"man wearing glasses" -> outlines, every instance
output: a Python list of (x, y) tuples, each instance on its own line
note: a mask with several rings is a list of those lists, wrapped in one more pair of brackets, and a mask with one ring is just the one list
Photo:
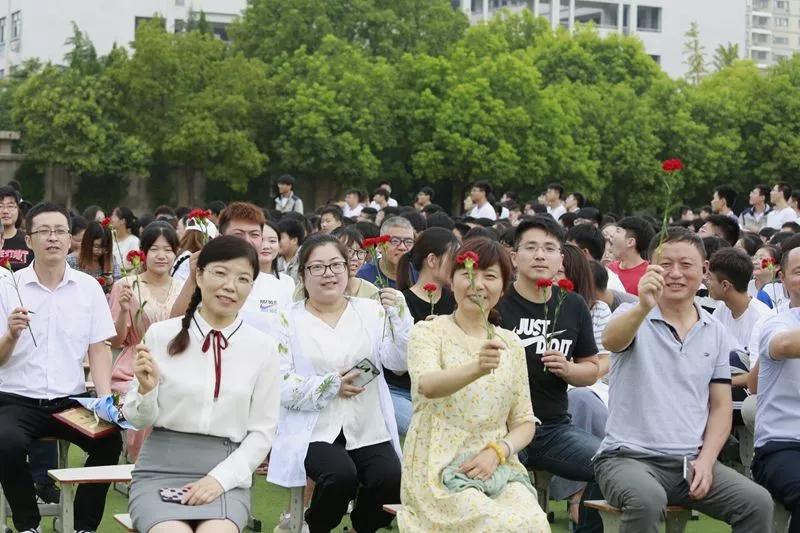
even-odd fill
[(30, 265), (33, 259), (33, 253), (26, 243), (25, 234), (20, 228), (22, 221), (22, 217), (19, 206), (21, 198), (16, 190), (8, 186), (2, 186), (0, 190), (0, 221), (2, 225), (2, 237), (0, 241), (0, 264), (8, 260), (15, 271)]
[[(385, 286), (396, 288), (397, 269), (400, 258), (413, 249), (415, 234), (413, 227), (407, 219), (400, 217), (392, 217), (383, 222), (380, 231), (381, 235), (388, 235), (390, 240), (385, 253), (381, 252), (377, 265), (367, 261), (358, 271), (357, 276), (379, 287)], [(416, 283), (417, 273), (413, 271), (410, 274), (411, 283)]]
[[(116, 465), (122, 448), (119, 433), (93, 439), (56, 420), (53, 414), (78, 405), (71, 397), (87, 395), (82, 362), (87, 356), (98, 396), (110, 394), (111, 360), (105, 341), (116, 334), (110, 311), (101, 287), (94, 278), (69, 267), (65, 261), (70, 243), (69, 218), (65, 209), (50, 203), (40, 203), (29, 211), (26, 222), (30, 232), (25, 238), (35, 258), (31, 265), (15, 273), (15, 284), (10, 276), (0, 280), (0, 316), (8, 318), (0, 321), (0, 456), (0, 483), (11, 507), (15, 529), (24, 532), (38, 532), (40, 518), (31, 471), (26, 461), (27, 452), (34, 441), (46, 437), (53, 437), (75, 443), (89, 454), (85, 466)], [(85, 484), (78, 488), (75, 500), (75, 527), (80, 532), (96, 531), (102, 518), (108, 484)]]

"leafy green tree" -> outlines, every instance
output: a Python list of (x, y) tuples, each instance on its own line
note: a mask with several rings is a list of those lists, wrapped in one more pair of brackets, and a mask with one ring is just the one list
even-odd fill
[(688, 30), (684, 35), (686, 39), (684, 46), (684, 56), (686, 56), (684, 63), (688, 66), (686, 77), (693, 85), (698, 85), (703, 76), (707, 75), (707, 70), (705, 56), (705, 48), (701, 43), (699, 29), (697, 22), (692, 22)]
[(719, 71), (731, 66), (739, 59), (739, 47), (738, 43), (733, 44), (729, 42), (726, 46), (721, 44), (715, 49), (713, 63), (715, 71)]

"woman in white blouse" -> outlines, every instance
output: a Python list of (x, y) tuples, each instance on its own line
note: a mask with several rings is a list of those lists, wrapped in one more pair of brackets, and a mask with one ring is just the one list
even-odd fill
[[(280, 401), (279, 359), (275, 342), (269, 336), (242, 322), (239, 312), (250, 292), (259, 268), (256, 250), (247, 242), (236, 237), (219, 237), (209, 242), (199, 254), (196, 274), (197, 286), (185, 316), (152, 324), (138, 350), (134, 368), (134, 378), (122, 409), (126, 419), (138, 428), (154, 425), (154, 431), (142, 448), (133, 475), (128, 508), (135, 528), (139, 532), (162, 533), (205, 532), (234, 533), (244, 529), (250, 512), (250, 489), (252, 474), (269, 452), (276, 428)], [(178, 503), (166, 501), (177, 492)]]
[(344, 296), (348, 281), (348, 251), (339, 240), (329, 235), (315, 235), (304, 242), (299, 260), (299, 271), (307, 296), (292, 307), (289, 315), (291, 348), (281, 355), (281, 394), (282, 414), (270, 461), (268, 480), (284, 487), (306, 486), (306, 475), (316, 482), (311, 504), (305, 515), (310, 532), (329, 532), (338, 526), (351, 500), (357, 499), (351, 517), (354, 529), (360, 533), (370, 533), (390, 524), (393, 517), (381, 509), (384, 504), (398, 502), (400, 495), (400, 445), (389, 391), (382, 374), (362, 386), (355, 385), (361, 373), (353, 367), (374, 365), (378, 372), (406, 370), (406, 346), (412, 320), (401, 294), (393, 289), (382, 289), (378, 300)]

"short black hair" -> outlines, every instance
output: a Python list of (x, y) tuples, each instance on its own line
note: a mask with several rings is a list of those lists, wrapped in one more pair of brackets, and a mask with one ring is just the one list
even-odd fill
[(420, 188), (419, 192), (426, 195), (430, 197), (432, 201), (435, 195), (434, 191), (431, 187), (427, 186), (425, 186)]
[(753, 271), (753, 264), (751, 259), (744, 251), (731, 247), (727, 247), (719, 250), (710, 256), (709, 263), (709, 271), (714, 273), (721, 281), (725, 280), (729, 281), (737, 292), (746, 294)]
[(539, 229), (543, 231), (547, 234), (555, 238), (563, 245), (564, 239), (564, 233), (563, 229), (552, 217), (544, 215), (536, 215), (524, 218), (517, 227), (514, 240), (514, 248), (517, 249), (524, 233), (532, 229)]
[[(678, 227), (669, 227), (664, 237), (662, 245), (672, 243), (685, 242), (693, 245), (701, 255), (701, 259), (705, 260), (707, 256), (704, 241), (698, 234), (686, 228)], [(661, 241), (661, 234), (653, 236), (649, 245), (647, 257), (652, 258)]]
[(491, 184), (484, 180), (480, 180), (482, 181), (477, 181), (472, 184), (471, 188), (477, 188), (481, 190), (488, 196), (492, 194), (493, 190)]
[(800, 226), (797, 222), (791, 221), (789, 222), (785, 222), (781, 227), (781, 231), (785, 231), (787, 230), (795, 234), (800, 232)]
[(578, 192), (572, 192), (571, 195), (575, 198), (578, 208), (582, 208), (585, 207), (586, 201), (585, 197), (582, 193)]
[(740, 241), (742, 246), (749, 256), (754, 256), (757, 251), (763, 244), (763, 242), (758, 234), (751, 232), (743, 232), (740, 237)]
[(715, 187), (714, 191), (718, 197), (725, 200), (728, 208), (731, 209), (733, 208), (735, 201), (737, 197), (737, 193), (735, 189), (729, 185), (721, 185), (716, 187)]
[(643, 217), (635, 216), (628, 216), (623, 218), (614, 225), (620, 228), (631, 234), (635, 240), (635, 248), (640, 257), (645, 258), (649, 247), (655, 234), (651, 223)]
[(710, 236), (704, 237), (703, 236), (702, 240), (706, 253), (706, 257), (709, 257), (718, 251), (725, 248), (732, 247), (728, 242), (721, 238), (713, 235)]
[(422, 210), (422, 213), (429, 215), (440, 212), (444, 212), (444, 210), (440, 205), (433, 203), (426, 205)]
[(559, 194), (559, 198), (563, 198), (564, 191), (564, 187), (559, 183), (554, 182), (547, 185), (547, 190), (556, 190)]
[(284, 174), (279, 177), (277, 181), (277, 184), (281, 184), (290, 185), (293, 190), (295, 185), (295, 181), (294, 177), (288, 174)]
[(373, 197), (376, 195), (380, 195), (384, 197), (387, 201), (390, 197), (390, 194), (388, 190), (382, 187), (379, 187), (373, 191)]
[(71, 217), (71, 233), (73, 236), (80, 232), (84, 230), (88, 227), (88, 221), (83, 217), (79, 215)]
[(480, 237), (487, 238), (493, 241), (499, 241), (499, 237), (498, 233), (491, 228), (484, 227), (480, 226), (475, 226), (468, 231), (463, 237), (463, 240), (466, 241), (470, 239)]
[(783, 194), (784, 198), (784, 199), (788, 201), (791, 196), (792, 189), (790, 185), (788, 183), (784, 182), (777, 182), (776, 185), (781, 193)]
[(409, 221), (417, 234), (421, 233), (423, 231), (428, 227), (426, 219), (422, 214), (416, 211), (412, 208), (404, 211), (399, 215)]
[(758, 190), (759, 191), (759, 195), (763, 197), (767, 200), (769, 199), (770, 193), (771, 188), (766, 184), (761, 183), (763, 184), (759, 184), (755, 185), (754, 190)]
[(301, 245), (305, 239), (306, 233), (305, 229), (299, 221), (290, 218), (280, 219), (277, 225), (278, 233), (280, 238), (280, 234), (284, 233), (291, 239), (297, 239), (298, 245)]
[(779, 261), (783, 272), (787, 271), (790, 252), (794, 249), (800, 247), (800, 235), (793, 235), (783, 243), (781, 250), (781, 255)]
[(572, 228), (577, 217), (577, 214), (574, 212), (565, 212), (558, 218), (563, 227), (566, 229)]
[(591, 207), (581, 207), (576, 213), (576, 218), (581, 219), (594, 220), (599, 226), (602, 222), (603, 218), (600, 212), (597, 208)]
[(773, 236), (779, 232), (781, 230), (767, 226), (762, 228), (761, 228), (758, 233), (760, 237), (764, 237), (763, 238), (768, 240)]
[(591, 224), (580, 224), (571, 228), (567, 231), (566, 238), (567, 241), (573, 241), (579, 248), (588, 250), (592, 258), (596, 260), (602, 260), (605, 250), (606, 244), (606, 240), (600, 229)]
[(607, 290), (609, 276), (606, 267), (599, 261), (593, 259), (589, 261), (589, 262), (593, 275), (596, 289), (603, 291)]
[(12, 197), (17, 205), (19, 206), (21, 199), (20, 193), (14, 188), (6, 185), (7, 186), (0, 186), (0, 200), (1, 200), (7, 197)]
[(428, 228), (441, 227), (452, 231), (455, 226), (454, 221), (447, 214), (442, 211), (437, 211), (427, 215), (426, 222)]
[(342, 222), (343, 217), (343, 213), (341, 208), (336, 205), (328, 205), (319, 210), (318, 214), (321, 220), (323, 215), (327, 214), (331, 214), (337, 221)]
[(702, 213), (704, 211), (710, 214), (713, 214), (713, 210), (710, 205), (705, 205), (701, 207), (699, 211)]
[(741, 231), (739, 227), (738, 222), (728, 215), (716, 214), (712, 214), (707, 217), (705, 223), (709, 223), (717, 227), (722, 233), (723, 238), (733, 247), (739, 239), (740, 233)]
[(503, 194), (510, 200), (516, 200), (517, 198), (517, 193), (514, 191), (505, 191)]
[(224, 210), (226, 206), (225, 202), (218, 200), (212, 200), (206, 204), (206, 209), (211, 211), (215, 216), (219, 216), (220, 213)]
[(68, 227), (71, 227), (71, 218), (68, 211), (64, 206), (43, 200), (31, 208), (26, 215), (26, 227), (29, 231), (33, 229), (33, 219), (38, 215), (51, 212), (56, 212), (61, 214), (66, 218)]
[(769, 241), (769, 244), (783, 248), (783, 243), (795, 235), (791, 232), (785, 231), (779, 231), (772, 236)]
[(531, 205), (531, 209), (536, 215), (541, 214), (543, 215), (547, 213), (547, 207), (544, 205), (537, 202), (534, 202), (529, 205)]
[(354, 226), (361, 234), (365, 238), (372, 238), (376, 237), (380, 235), (380, 229), (377, 225), (372, 222), (363, 221), (359, 221), (354, 224)]

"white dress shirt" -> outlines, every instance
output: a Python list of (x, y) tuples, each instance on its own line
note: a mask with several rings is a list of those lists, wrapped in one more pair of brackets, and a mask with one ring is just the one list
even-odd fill
[(485, 202), (482, 206), (475, 205), (469, 213), (469, 216), (476, 219), (482, 218), (486, 218), (492, 220), (496, 220), (497, 216), (496, 212), (494, 208), (489, 202)]
[(364, 207), (364, 205), (359, 203), (352, 209), (346, 202), (343, 209), (343, 217), (348, 218), (355, 218), (360, 214)]
[[(372, 359), (373, 341), (367, 327), (376, 325), (365, 323), (349, 303), (335, 327), (330, 326), (303, 308), (297, 310), (293, 317), (299, 330), (305, 333), (299, 340), (303, 352), (310, 360), (317, 374), (321, 375), (348, 370), (366, 357)], [(378, 383), (378, 378), (367, 384), (363, 392), (351, 398), (334, 397), (321, 412), (312, 433), (310, 442), (322, 442), (333, 443), (341, 432), (345, 433), (346, 449), (350, 450), (388, 441), (390, 436), (383, 421), (383, 415), (380, 409)]]
[(259, 273), (255, 280), (251, 291), (244, 305), (240, 311), (240, 315), (244, 322), (272, 337), (277, 343), (285, 345), (287, 341), (285, 337), (287, 333), (285, 323), (287, 319), (286, 313), (293, 302), (293, 295), (295, 287), (293, 279), (289, 276), (283, 274), (277, 279), (273, 274)]
[(795, 222), (797, 218), (797, 215), (791, 207), (788, 206), (779, 210), (775, 208), (767, 215), (767, 226), (780, 230), (783, 224), (790, 222)]
[(563, 203), (561, 203), (554, 207), (547, 206), (547, 212), (557, 221), (559, 221), (560, 217), (567, 212), (565, 207)]
[(21, 293), (18, 298), (11, 275), (0, 278), (0, 336), (8, 330), (7, 318), (16, 307), (24, 307), (32, 312), (30, 324), (36, 343), (35, 347), (29, 329), (22, 332), (8, 361), (0, 369), (0, 391), (35, 399), (53, 399), (85, 393), (85, 378), (82, 364), (87, 355), (89, 345), (107, 340), (117, 334), (106, 298), (101, 287), (95, 278), (71, 268), (65, 263), (64, 278), (53, 291), (41, 284), (34, 269), (35, 262), (13, 274)]
[(214, 355), (211, 348), (204, 354), (200, 348), (211, 328), (198, 311), (194, 314), (188, 347), (183, 353), (172, 356), (167, 353), (168, 344), (181, 329), (181, 317), (155, 323), (146, 332), (145, 341), (158, 367), (160, 378), (158, 385), (144, 397), (138, 393), (138, 380), (134, 379), (125, 398), (123, 413), (128, 421), (137, 428), (152, 426), (180, 432), (221, 437), (240, 444), (234, 452), (209, 472), (226, 491), (233, 488), (250, 486), (252, 474), (268, 454), (276, 431), (280, 402), (280, 363), (275, 342), (266, 335), (238, 319), (221, 331), (230, 344), (223, 350), (219, 396), (214, 401), (215, 375)]

